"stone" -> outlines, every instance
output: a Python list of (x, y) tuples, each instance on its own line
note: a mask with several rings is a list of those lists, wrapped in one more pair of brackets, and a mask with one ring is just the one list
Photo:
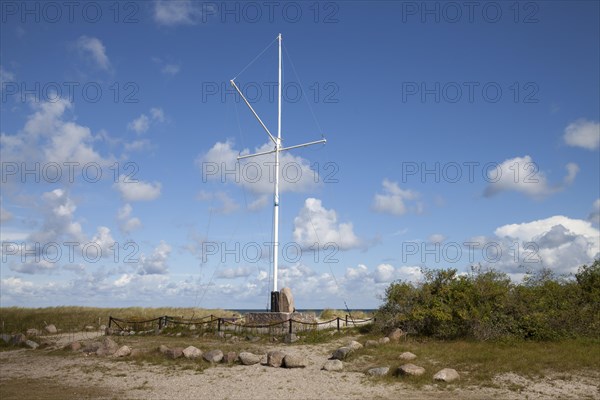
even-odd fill
[(280, 351), (272, 351), (267, 353), (267, 365), (269, 366), (278, 368), (282, 366), (284, 357), (286, 356), (286, 354)]
[(386, 337), (382, 337), (384, 338), (380, 338), (378, 341), (379, 344), (386, 344), (390, 342), (390, 338)]
[(95, 342), (88, 343), (83, 347), (82, 351), (85, 353), (95, 353), (101, 348), (102, 344), (102, 343), (98, 341), (93, 341)]
[(283, 366), (286, 368), (303, 368), (306, 366), (306, 362), (304, 358), (304, 357), (298, 355), (290, 354), (289, 354), (284, 357), (283, 362)]
[(32, 349), (37, 349), (39, 346), (39, 344), (31, 340), (26, 340), (25, 343), (26, 346)]
[(222, 361), (223, 363), (230, 364), (235, 363), (238, 358), (238, 356), (236, 352), (231, 351), (231, 352), (224, 353)]
[(398, 373), (402, 375), (417, 376), (423, 375), (425, 373), (425, 369), (416, 365), (408, 363), (408, 364), (401, 365), (398, 369)]
[(244, 365), (251, 365), (258, 364), (261, 360), (261, 356), (248, 352), (241, 352), (239, 355), (240, 362)]
[(352, 341), (348, 343), (347, 347), (351, 348), (353, 350), (357, 350), (363, 348), (363, 345), (360, 343), (356, 341)]
[(367, 374), (371, 376), (383, 376), (387, 375), (389, 371), (389, 367), (375, 367), (377, 368), (372, 368), (367, 371)]
[(295, 312), (295, 306), (293, 296), (290, 288), (285, 287), (280, 290), (279, 296), (279, 311), (286, 313), (291, 313)]
[(331, 358), (332, 359), (342, 360), (346, 359), (348, 355), (353, 351), (350, 347), (341, 347), (334, 352)]
[(187, 346), (182, 352), (186, 359), (195, 359), (200, 358), (203, 354), (201, 350), (193, 346)]
[(170, 348), (164, 353), (168, 358), (175, 359), (179, 358), (183, 356), (183, 348), (179, 347), (173, 347), (175, 348)]
[(436, 373), (433, 377), (434, 380), (438, 381), (451, 382), (460, 379), (460, 377), (458, 373), (455, 369), (449, 368), (444, 368)]
[(40, 331), (39, 330), (34, 328), (31, 328), (27, 330), (26, 333), (27, 336), (36, 336), (40, 335)]
[(191, 324), (189, 327), (190, 332), (191, 331), (195, 331), (197, 328), (195, 324)]
[(50, 324), (46, 326), (45, 325), (44, 329), (47, 333), (52, 334), (56, 334), (58, 331), (55, 325), (54, 324)]
[(326, 361), (322, 368), (323, 370), (330, 371), (342, 371), (343, 369), (343, 362), (339, 360), (335, 359), (334, 360), (330, 360)]
[(251, 342), (256, 342), (260, 341), (261, 338), (258, 336), (246, 336), (246, 340), (250, 341)]
[(7, 334), (0, 334), (0, 339), (6, 343), (10, 343), (12, 338), (12, 336)]
[(119, 348), (118, 344), (108, 337), (106, 337), (101, 341), (101, 345), (100, 348), (95, 352), (99, 356), (106, 356), (113, 355)]
[(85, 330), (90, 331), (96, 330), (95, 329), (95, 327), (90, 325), (86, 326), (85, 325)]
[(298, 336), (294, 333), (287, 333), (284, 338), (284, 343), (289, 344), (293, 343), (299, 340)]
[(406, 336), (406, 333), (399, 328), (397, 328), (395, 329), (386, 336), (392, 341), (398, 341), (402, 338)]
[(219, 363), (223, 358), (223, 353), (221, 350), (215, 349), (216, 350), (212, 350), (205, 353), (203, 353), (202, 357), (208, 362), (215, 363)]
[(77, 351), (81, 349), (82, 347), (81, 343), (77, 341), (73, 341), (75, 342), (71, 342), (67, 347), (72, 351)]
[(107, 327), (105, 326), (107, 325), (100, 325), (99, 330), (101, 331), (105, 331)]
[(416, 355), (410, 352), (402, 352), (404, 353), (400, 354), (399, 359), (406, 361), (410, 361), (416, 359), (417, 357)]
[(121, 347), (114, 353), (114, 357), (125, 357), (131, 354), (131, 348), (128, 346), (125, 345)]
[(169, 351), (169, 347), (165, 345), (160, 345), (158, 349), (160, 353), (165, 354)]
[(18, 333), (20, 334), (13, 335), (10, 341), (11, 344), (17, 346), (25, 343), (27, 339), (25, 335)]
[(135, 358), (133, 357), (138, 357), (144, 354), (144, 353), (145, 352), (140, 349), (131, 349), (130, 357)]
[(374, 347), (379, 345), (379, 342), (375, 340), (367, 340), (365, 343), (365, 347)]

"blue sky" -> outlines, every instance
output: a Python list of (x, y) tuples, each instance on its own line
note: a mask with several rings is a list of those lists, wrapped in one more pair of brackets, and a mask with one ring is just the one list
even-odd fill
[(272, 223), (272, 182), (269, 176), (271, 157), (236, 163), (237, 154), (271, 149), (269, 138), (227, 82), (234, 78), (270, 130), (276, 133), (277, 34), (283, 33), (284, 93), (282, 132), (285, 146), (326, 138), (328, 144), (294, 150), (283, 155), (280, 227), (280, 285), (292, 287), (298, 308), (376, 308), (385, 289), (393, 280), (419, 281), (421, 268), (455, 268), (464, 273), (475, 263), (505, 272), (518, 282), (525, 272), (547, 267), (559, 274), (570, 274), (599, 256), (600, 14), (598, 2), (368, 2), (81, 2), (71, 7), (58, 2), (2, 2), (1, 49), (2, 262), (0, 268), (2, 306), (88, 305), (101, 306), (187, 306), (237, 308), (266, 308), (272, 280), (269, 257)]

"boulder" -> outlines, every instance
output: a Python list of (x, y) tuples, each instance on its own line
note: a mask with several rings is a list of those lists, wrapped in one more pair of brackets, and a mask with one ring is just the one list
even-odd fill
[(58, 331), (55, 325), (54, 324), (50, 324), (46, 326), (45, 325), (44, 329), (47, 333), (52, 334), (56, 334)]
[(183, 348), (179, 347), (176, 347), (172, 348), (168, 348), (164, 354), (169, 358), (174, 359), (175, 359), (179, 358), (183, 356)]
[(0, 334), (0, 339), (6, 343), (10, 343), (12, 338), (11, 335), (7, 334)]
[(201, 350), (193, 346), (187, 346), (182, 352), (184, 357), (188, 359), (195, 359), (200, 358), (203, 354)]
[(343, 369), (343, 362), (339, 360), (335, 359), (334, 360), (330, 360), (326, 361), (322, 368), (323, 370), (330, 371), (342, 371)]
[(95, 342), (88, 343), (83, 347), (82, 351), (85, 353), (95, 353), (101, 348), (102, 344), (102, 343), (98, 341), (93, 341)]
[(261, 361), (261, 357), (252, 353), (248, 352), (242, 352), (238, 355), (240, 360), (243, 365), (250, 365), (257, 364)]
[(31, 328), (27, 330), (26, 333), (27, 336), (36, 336), (40, 335), (40, 331), (39, 330), (34, 328)]
[(27, 337), (23, 334), (19, 334), (21, 333), (13, 335), (10, 341), (11, 344), (17, 346), (25, 343), (27, 339)]
[(291, 354), (289, 354), (284, 357), (283, 362), (283, 366), (286, 368), (304, 368), (306, 365), (306, 360), (302, 356)]
[(295, 312), (295, 306), (293, 296), (290, 288), (285, 287), (280, 290), (279, 296), (279, 311), (286, 313), (291, 313)]
[(114, 357), (123, 357), (127, 356), (131, 354), (131, 348), (125, 345), (121, 347), (114, 353)]
[(332, 359), (342, 360), (346, 359), (348, 355), (353, 351), (350, 347), (341, 347), (334, 352), (331, 358)]
[(205, 361), (213, 363), (218, 363), (222, 360), (224, 355), (222, 351), (217, 349), (206, 352), (202, 356)]
[(390, 338), (386, 337), (382, 337), (384, 338), (380, 338), (378, 341), (379, 344), (386, 344), (390, 342)]
[(416, 359), (417, 357), (416, 355), (410, 352), (402, 352), (404, 353), (400, 354), (399, 359), (406, 361), (410, 361)]
[(389, 367), (375, 367), (377, 368), (372, 368), (367, 371), (367, 374), (371, 376), (383, 376), (387, 375), (389, 371)]
[(165, 345), (160, 345), (158, 349), (160, 353), (165, 354), (169, 351), (169, 347)]
[(230, 364), (235, 363), (238, 358), (238, 356), (236, 352), (231, 352), (224, 353), (222, 361), (223, 363)]
[(132, 349), (131, 350), (130, 357), (135, 358), (133, 357), (138, 357), (146, 353), (140, 349), (134, 349), (136, 348)]
[(398, 341), (402, 338), (406, 336), (405, 332), (400, 329), (401, 328), (397, 328), (395, 329), (386, 336), (392, 341)]
[(67, 348), (71, 350), (72, 351), (77, 351), (81, 349), (82, 347), (81, 343), (77, 341), (73, 341), (75, 342), (71, 342), (68, 346), (67, 344)]
[(280, 351), (272, 351), (267, 353), (267, 365), (272, 367), (276, 367), (277, 368), (282, 366), (283, 360), (286, 355), (286, 354)]
[(25, 343), (26, 346), (32, 349), (37, 349), (39, 346), (39, 344), (31, 340), (26, 340)]
[(402, 375), (417, 376), (423, 375), (425, 373), (425, 369), (416, 365), (408, 363), (403, 365), (398, 368), (398, 373)]
[(191, 331), (195, 331), (197, 328), (195, 324), (191, 324), (190, 326), (189, 324), (189, 330)]
[(107, 325), (100, 325), (99, 330), (101, 331), (105, 331), (107, 327), (105, 326)]
[(348, 343), (347, 347), (351, 348), (353, 350), (357, 350), (362, 348), (363, 346), (362, 344), (356, 341), (352, 341)]
[(294, 333), (289, 333), (285, 335), (284, 339), (284, 343), (289, 344), (293, 343), (299, 340), (298, 336)]
[(444, 368), (436, 373), (433, 377), (434, 380), (438, 381), (451, 382), (460, 379), (459, 375), (455, 369), (448, 368)]
[(101, 345), (95, 353), (99, 356), (106, 356), (113, 355), (119, 348), (118, 344), (108, 337), (106, 337), (101, 341)]
[(379, 342), (375, 340), (367, 340), (365, 343), (365, 347), (374, 347), (379, 345)]

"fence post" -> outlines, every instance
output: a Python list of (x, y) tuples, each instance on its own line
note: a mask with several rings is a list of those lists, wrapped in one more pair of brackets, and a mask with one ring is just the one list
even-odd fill
[(109, 319), (108, 328), (111, 328), (112, 322), (112, 316), (109, 316)]
[(291, 317), (289, 320), (289, 333), (292, 334), (293, 332), (293, 321)]
[(337, 317), (337, 330), (339, 333), (340, 329), (340, 317)]
[(221, 330), (221, 318), (219, 318), (217, 319), (218, 325), (218, 332), (222, 331)]
[(345, 320), (345, 326), (348, 327), (348, 316), (346, 313)]

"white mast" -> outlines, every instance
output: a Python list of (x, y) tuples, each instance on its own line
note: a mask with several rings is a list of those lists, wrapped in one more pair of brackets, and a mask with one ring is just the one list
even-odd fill
[(234, 81), (235, 79), (230, 80), (231, 85), (234, 87), (268, 135), (276, 147), (271, 151), (263, 152), (236, 157), (238, 161), (242, 159), (270, 154), (275, 153), (274, 209), (273, 214), (273, 289), (271, 297), (271, 311), (279, 311), (278, 306), (278, 264), (279, 242), (279, 204), (280, 152), (316, 144), (326, 143), (326, 139), (309, 142), (303, 144), (286, 147), (282, 147), (281, 131), (282, 89), (282, 35), (279, 33), (278, 38), (279, 55), (278, 62), (278, 121), (277, 138), (274, 137), (255, 111)]

